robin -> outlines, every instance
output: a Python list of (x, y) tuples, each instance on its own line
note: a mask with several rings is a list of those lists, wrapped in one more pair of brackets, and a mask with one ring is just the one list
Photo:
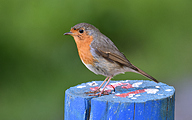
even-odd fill
[[(64, 33), (64, 35), (69, 35), (73, 36), (77, 46), (79, 55), (81, 60), (86, 67), (91, 71), (97, 74), (103, 75), (107, 77), (99, 87), (96, 91), (86, 93), (95, 93), (91, 95), (93, 96), (97, 96), (97, 95), (101, 96), (103, 94), (109, 94), (104, 91), (104, 90), (110, 81), (112, 77), (118, 74), (126, 72), (134, 72), (142, 75), (158, 83), (158, 81), (154, 78), (135, 66), (125, 57), (123, 53), (121, 53), (115, 45), (110, 39), (100, 32), (97, 28), (90, 24), (86, 23), (79, 23), (71, 28), (70, 32)], [(106, 81), (108, 81), (107, 82), (101, 92), (100, 89)]]

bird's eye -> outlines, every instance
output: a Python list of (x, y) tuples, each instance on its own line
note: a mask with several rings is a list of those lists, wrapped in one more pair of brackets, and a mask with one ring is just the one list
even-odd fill
[(76, 28), (72, 28), (75, 30), (76, 30)]
[(85, 31), (83, 30), (79, 30), (80, 33), (83, 33)]

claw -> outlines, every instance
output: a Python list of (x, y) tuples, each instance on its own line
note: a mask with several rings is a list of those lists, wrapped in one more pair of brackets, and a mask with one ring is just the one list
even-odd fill
[(100, 92), (100, 89), (98, 89), (94, 91), (84, 92), (87, 94), (92, 93), (96, 94), (96, 93)]
[[(91, 96), (99, 96), (99, 98), (102, 94), (105, 95), (109, 95), (109, 92), (105, 91), (102, 91), (100, 92), (96, 94), (96, 93), (88, 95)], [(92, 91), (91, 90), (91, 92), (92, 92)]]
[[(95, 91), (85, 92), (86, 94), (89, 94), (89, 93), (94, 93), (88, 96), (99, 96), (100, 97), (103, 94), (103, 95), (109, 95), (109, 92), (108, 91), (104, 91), (110, 80), (111, 80), (112, 77), (108, 77), (104, 80), (104, 82), (99, 86), (99, 88), (96, 90)], [(105, 84), (104, 88), (102, 89), (102, 91), (100, 91), (100, 89), (106, 81), (108, 79), (107, 83)], [(98, 93), (99, 91), (100, 93)], [(112, 86), (112, 87), (115, 88)], [(109, 78), (109, 79), (108, 78)], [(96, 94), (97, 93), (97, 94)]]

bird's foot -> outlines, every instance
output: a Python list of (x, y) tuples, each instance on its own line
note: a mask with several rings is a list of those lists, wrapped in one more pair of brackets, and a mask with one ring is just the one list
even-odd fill
[[(102, 91), (98, 93), (97, 92), (93, 94), (88, 95), (90, 96), (99, 96), (100, 97), (102, 95), (109, 95), (109, 92), (107, 91)], [(97, 93), (97, 94), (96, 95), (96, 93)]]
[(96, 93), (100, 92), (100, 89), (98, 89), (94, 91), (84, 92), (87, 94), (92, 93), (96, 94)]

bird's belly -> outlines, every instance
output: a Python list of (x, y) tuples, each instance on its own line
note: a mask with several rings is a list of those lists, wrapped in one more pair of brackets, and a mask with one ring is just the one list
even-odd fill
[(122, 66), (115, 62), (111, 62), (105, 59), (106, 58), (99, 58), (101, 57), (95, 59), (98, 60), (93, 63), (95, 64), (86, 64), (82, 61), (84, 64), (88, 69), (96, 74), (98, 74), (106, 76), (112, 77), (118, 74), (131, 71), (130, 69), (129, 71), (129, 68), (125, 66)]
[(90, 64), (84, 64), (89, 70), (96, 74), (98, 74), (106, 76), (112, 76), (114, 75), (110, 74), (111, 72), (107, 69), (104, 67), (99, 66)]

